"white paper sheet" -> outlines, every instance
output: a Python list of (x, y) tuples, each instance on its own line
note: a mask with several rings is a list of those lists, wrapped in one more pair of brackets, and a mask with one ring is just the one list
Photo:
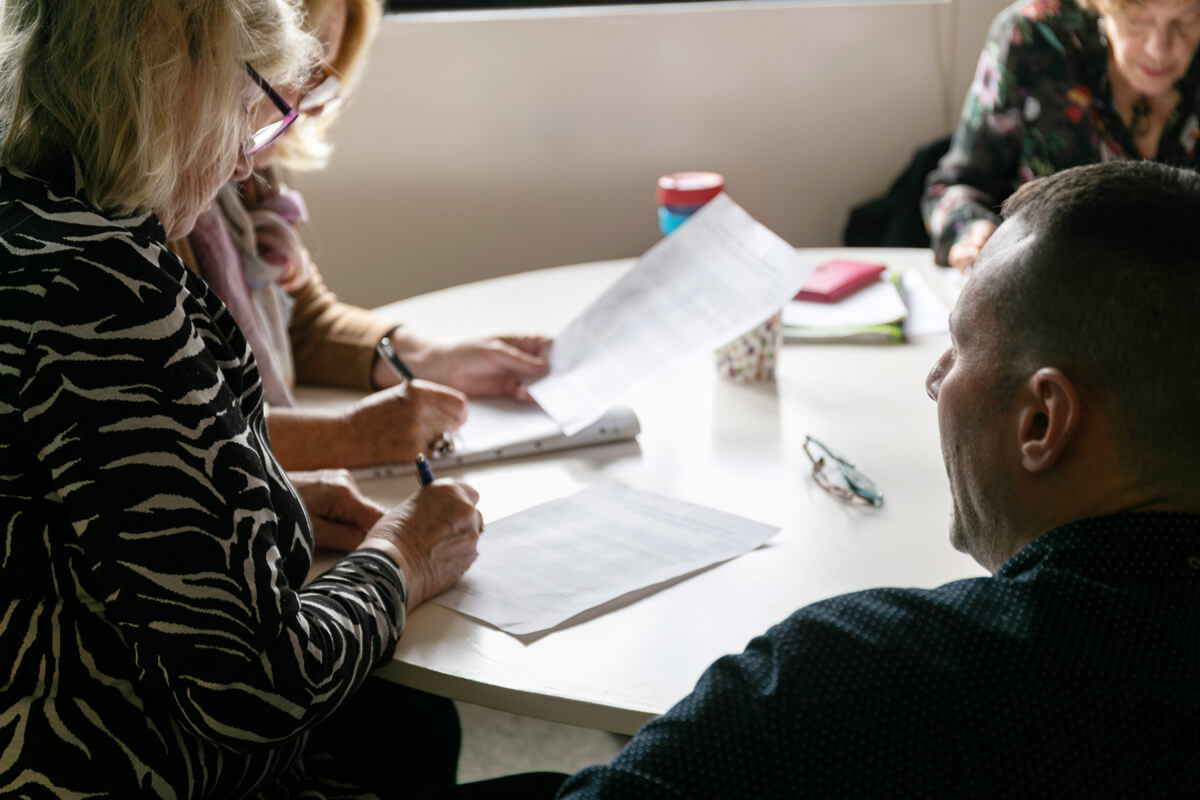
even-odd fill
[[(498, 398), (471, 401), (468, 407), (468, 421), (453, 435), (454, 449), (447, 453), (434, 453), (431, 457), (435, 473), (445, 467), (450, 468), (634, 439), (640, 432), (640, 423), (633, 409), (623, 405), (613, 406), (590, 425), (570, 436), (562, 432), (561, 427), (536, 404)], [(357, 480), (370, 480), (415, 474), (412, 461), (354, 469), (350, 471)]]
[(836, 302), (829, 303), (791, 300), (783, 309), (783, 322), (785, 326), (806, 327), (833, 327), (878, 325), (896, 322), (906, 316), (906, 306), (894, 284), (887, 276)]
[(467, 421), (453, 436), (457, 453), (489, 449), (513, 442), (543, 438), (561, 433), (561, 427), (539, 405), (500, 398), (492, 398), (484, 400), (472, 400), (469, 405)]
[(556, 336), (549, 356), (550, 373), (528, 387), (534, 398), (569, 434), (581, 429), (611, 406), (623, 392), (695, 355), (727, 343), (774, 314), (800, 289), (815, 264), (800, 257), (789, 244), (753, 219), (726, 195), (722, 193), (644, 254), (627, 274), (596, 300)]
[(919, 335), (943, 333), (949, 330), (949, 311), (943, 302), (930, 287), (918, 271), (909, 269), (901, 277), (901, 286), (908, 309), (908, 315), (904, 324), (906, 335)]
[(727, 513), (613, 484), (603, 484), (490, 523), (479, 541), (479, 557), (456, 587), (435, 598), (434, 602), (491, 624), (516, 636), (546, 631), (579, 614), (621, 596), (741, 555), (766, 542), (780, 529)]

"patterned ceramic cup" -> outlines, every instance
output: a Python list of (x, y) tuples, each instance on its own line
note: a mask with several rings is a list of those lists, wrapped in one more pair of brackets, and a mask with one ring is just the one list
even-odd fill
[(741, 336), (718, 349), (715, 354), (718, 374), (735, 382), (748, 383), (774, 380), (776, 376), (776, 366), (783, 335), (782, 314), (781, 310)]

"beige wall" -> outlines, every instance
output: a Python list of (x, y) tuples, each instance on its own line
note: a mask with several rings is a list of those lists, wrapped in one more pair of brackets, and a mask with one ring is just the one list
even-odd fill
[(882, 192), (916, 147), (951, 129), (988, 24), (1005, 0), (831, 3), (827, 4), (727, 3), (640, 9), (495, 15), (388, 17), (364, 81), (338, 125), (335, 157), (326, 172), (296, 177), (314, 217), (305, 236), (329, 282), (346, 300), (370, 306), (452, 284), (539, 267), (640, 254), (657, 238), (653, 183), (663, 171), (708, 168), (725, 173), (730, 194), (759, 219), (796, 246), (837, 244), (850, 205)]

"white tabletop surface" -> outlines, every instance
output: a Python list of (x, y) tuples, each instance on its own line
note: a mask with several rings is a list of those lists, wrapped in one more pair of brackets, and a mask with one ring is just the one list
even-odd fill
[[(412, 613), (394, 659), (380, 674), (415, 687), (501, 710), (628, 734), (688, 693), (705, 667), (722, 654), (740, 652), (752, 637), (808, 603), (842, 593), (883, 585), (929, 587), (985, 571), (948, 544), (949, 493), (939, 449), (935, 406), (924, 393), (923, 379), (948, 339), (937, 334), (901, 345), (785, 345), (776, 383), (749, 387), (718, 378), (709, 353), (634, 390), (624, 400), (636, 410), (643, 429), (637, 441), (451, 471), (479, 489), (484, 519), (493, 520), (600, 481), (613, 481), (718, 508), (782, 527), (782, 531), (764, 547), (654, 593), (528, 643), (429, 602)], [(634, 262), (621, 260), (534, 271), (447, 289), (380, 308), (425, 335), (449, 341), (494, 333), (554, 333)], [(883, 491), (887, 502), (879, 509), (847, 506), (816, 487), (802, 443), (809, 432), (858, 465)], [(932, 266), (929, 250), (833, 250), (808, 253), (883, 261), (896, 270), (919, 269), (942, 298), (951, 301), (956, 291), (952, 276)], [(415, 479), (362, 482), (363, 491), (385, 504), (397, 503), (415, 489)], [(335, 402), (337, 394), (305, 389), (301, 402)]]

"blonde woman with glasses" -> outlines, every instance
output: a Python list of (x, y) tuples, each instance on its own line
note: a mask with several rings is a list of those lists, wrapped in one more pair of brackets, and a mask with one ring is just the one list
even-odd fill
[[(319, 545), (296, 491), (268, 448), (260, 379), (248, 344), (223, 303), (164, 244), (187, 234), (219, 189), (284, 129), (287, 103), (273, 86), (303, 85), (320, 49), (287, 0), (7, 0), (0, 7), (0, 640), (0, 795), (42, 797), (341, 797), (361, 795), (308, 741), (393, 652), (408, 610), (454, 583), (474, 558), (481, 523), (475, 490), (454, 480), (438, 480), (371, 525), (359, 545), (306, 587), (312, 552)], [(420, 733), (422, 720), (397, 708), (389, 725)], [(412, 786), (376, 790), (420, 798)], [(358, 730), (365, 742), (381, 732)]]
[[(327, 136), (338, 107), (357, 83), (382, 13), (379, 0), (305, 0), (306, 26), (323, 43), (322, 63), (303, 84), (280, 89), (292, 118), (276, 110), (277, 122), (291, 130), (256, 154), (252, 177), (226, 185), (186, 241), (170, 245), (209, 282), (231, 310), (255, 352), (269, 405), (268, 424), (275, 455), (287, 469), (351, 468), (411, 460), (418, 452), (428, 452), (466, 420), (466, 397), (502, 396), (529, 400), (524, 384), (546, 373), (549, 339), (539, 336), (508, 336), (446, 345), (430, 341), (396, 322), (342, 302), (328, 289), (301, 242), (298, 231), (308, 216), (301, 196), (280, 183), (276, 162), (293, 169), (323, 168), (332, 149)], [(296, 382), (376, 391), (341, 415), (328, 415), (294, 407), (292, 389)], [(351, 486), (348, 476), (340, 475), (333, 481)]]

